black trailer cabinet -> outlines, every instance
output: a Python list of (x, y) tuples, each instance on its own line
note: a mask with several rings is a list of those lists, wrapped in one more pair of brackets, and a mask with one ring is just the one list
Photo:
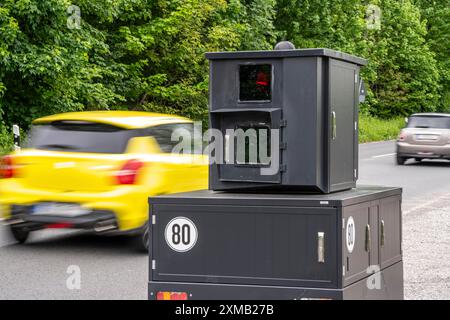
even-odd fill
[[(355, 187), (358, 176), (358, 131), (359, 77), (360, 67), (366, 64), (366, 60), (337, 51), (326, 49), (305, 49), (300, 50), (210, 53), (205, 56), (210, 60), (210, 127), (221, 131), (224, 137), (223, 160), (210, 165), (210, 189), (218, 191), (281, 190), (286, 191), (291, 190), (321, 193), (328, 193), (348, 189)], [(229, 131), (239, 129), (246, 133), (248, 129), (255, 129), (256, 135), (262, 131), (278, 130), (277, 136), (275, 133), (263, 136), (269, 142), (261, 147), (259, 137), (246, 143), (244, 153), (249, 152), (249, 144), (256, 144), (257, 153), (271, 157), (271, 163), (259, 158), (239, 158), (236, 137), (230, 136)], [(269, 167), (273, 169), (263, 174), (261, 170)], [(274, 141), (278, 141), (276, 150)]]
[[(356, 189), (325, 195), (313, 195), (243, 194), (208, 191), (202, 191), (150, 198), (151, 226), (149, 298), (156, 298), (159, 291), (185, 292), (191, 295), (190, 299), (282, 299), (323, 298), (344, 299), (380, 298), (403, 299), (403, 275), (401, 243), (401, 189), (381, 187), (360, 187)], [(373, 276), (381, 287), (370, 288), (367, 283)]]

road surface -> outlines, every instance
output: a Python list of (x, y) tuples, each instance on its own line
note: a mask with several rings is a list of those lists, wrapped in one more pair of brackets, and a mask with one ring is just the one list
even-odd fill
[[(148, 273), (147, 256), (132, 251), (130, 241), (123, 238), (109, 238), (99, 237), (82, 232), (54, 231), (41, 231), (32, 236), (31, 241), (23, 246), (17, 245), (10, 237), (6, 228), (0, 226), (0, 299), (146, 299), (146, 292)], [(360, 184), (373, 184), (391, 186), (400, 186), (404, 188), (403, 214), (403, 241), (405, 272), (405, 295), (407, 299), (450, 299), (450, 162), (438, 162), (410, 163), (405, 166), (398, 166), (394, 164), (395, 145), (392, 141), (360, 145)], [(81, 273), (81, 289), (69, 290), (66, 282), (70, 276), (67, 272), (70, 266), (78, 266)]]

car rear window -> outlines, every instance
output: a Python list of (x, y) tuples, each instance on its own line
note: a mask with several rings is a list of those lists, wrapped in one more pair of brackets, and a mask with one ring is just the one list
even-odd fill
[(44, 150), (90, 153), (100, 153), (119, 154), (124, 153), (129, 140), (133, 135), (133, 131), (124, 129), (109, 125), (91, 122), (65, 121), (61, 121), (48, 124), (33, 125), (27, 147)]
[(408, 127), (411, 128), (425, 128), (446, 129), (450, 129), (450, 117), (442, 117), (422, 116), (415, 116), (410, 118), (408, 122)]

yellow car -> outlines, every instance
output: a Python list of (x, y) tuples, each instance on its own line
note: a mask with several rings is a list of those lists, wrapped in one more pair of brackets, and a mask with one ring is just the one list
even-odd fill
[[(30, 232), (47, 228), (69, 228), (93, 230), (98, 233), (126, 233), (138, 235), (138, 245), (142, 248), (148, 248), (148, 196), (204, 189), (208, 187), (208, 158), (201, 153), (187, 152), (173, 152), (175, 146), (185, 138), (192, 137), (188, 144), (194, 144), (193, 122), (186, 118), (169, 115), (141, 112), (99, 111), (61, 114), (34, 120), (27, 147), (3, 158), (0, 165), (0, 209), (16, 240), (22, 244), (26, 241)], [(179, 141), (174, 141), (172, 134), (177, 130), (183, 134)]]

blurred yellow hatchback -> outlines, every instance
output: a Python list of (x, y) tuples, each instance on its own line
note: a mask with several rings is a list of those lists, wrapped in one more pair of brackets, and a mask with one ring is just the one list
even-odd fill
[(192, 137), (190, 143), (194, 144), (194, 125), (191, 120), (181, 117), (154, 113), (119, 111), (99, 111), (61, 114), (42, 118), (34, 121), (26, 147), (3, 158), (0, 167), (0, 209), (16, 240), (22, 244), (26, 241), (30, 232), (47, 228), (68, 228), (92, 230), (98, 233), (113, 234), (131, 234), (136, 236), (138, 246), (142, 249), (148, 249), (148, 196), (204, 189), (208, 188), (208, 157), (194, 152), (172, 153), (173, 149), (180, 141), (173, 141), (173, 134), (178, 130), (183, 129), (183, 139)]

